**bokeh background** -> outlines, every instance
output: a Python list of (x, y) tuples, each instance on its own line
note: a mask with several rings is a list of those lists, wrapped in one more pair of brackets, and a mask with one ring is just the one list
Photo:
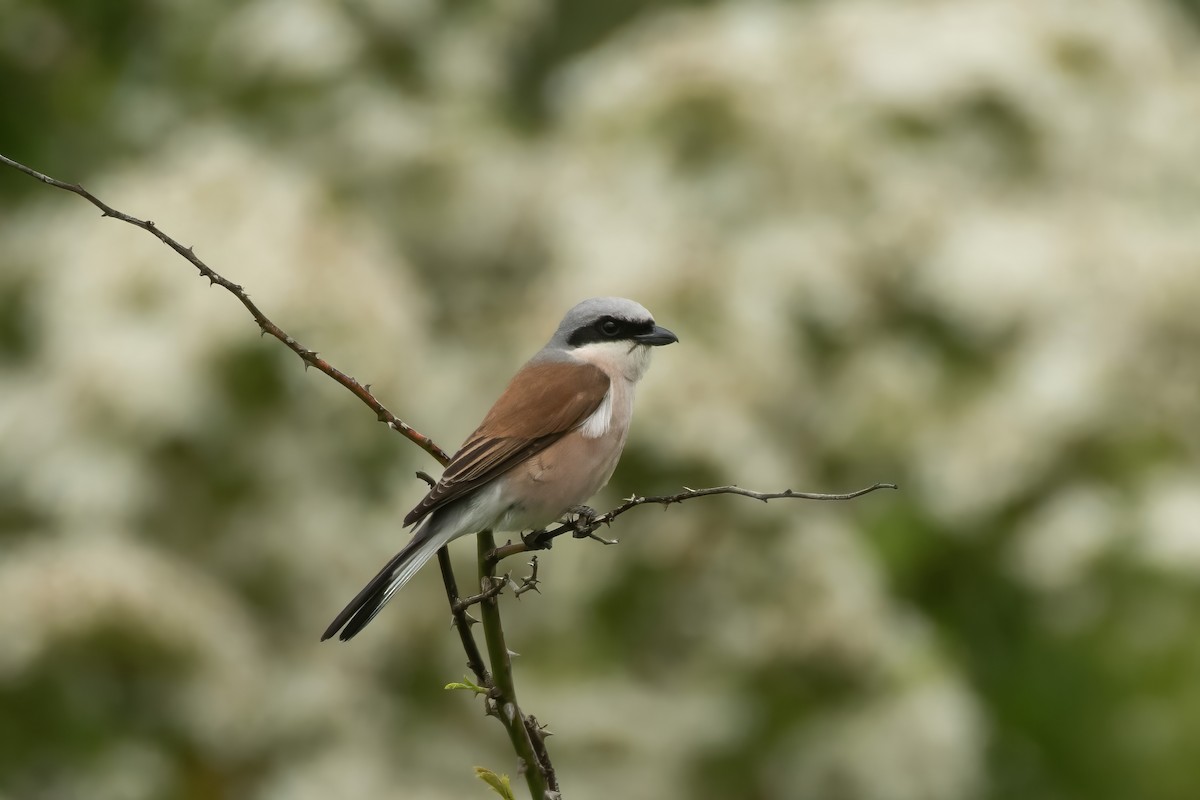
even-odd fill
[[(629, 495), (720, 483), (833, 492), (891, 479), (903, 489), (839, 505), (713, 498), (622, 518), (617, 548), (567, 540), (543, 557), (543, 593), (503, 601), (523, 704), (558, 733), (549, 742), (567, 797), (642, 800), (1193, 800), (1200, 790), (1200, 7), (1194, 0), (859, 0), (776, 2), (256, 0), (252, 2), (0, 0), (0, 150), (160, 225), (238, 283), (283, 327), (373, 388), (393, 411), (453, 449), (570, 304), (594, 293), (636, 297), (683, 340), (655, 354), (625, 460), (598, 508)], [(487, 798), (472, 766), (514, 771), (504, 733), (472, 697), (440, 688), (466, 674), (435, 570), (427, 570), (350, 646), (316, 641), (325, 624), (404, 539), (398, 521), (424, 491), (412, 471), (437, 467), (334, 384), (258, 332), (242, 308), (145, 233), (101, 218), (81, 200), (6, 169), (0, 172), (0, 796), (6, 800)], [(466, 584), (473, 547), (455, 547)]]

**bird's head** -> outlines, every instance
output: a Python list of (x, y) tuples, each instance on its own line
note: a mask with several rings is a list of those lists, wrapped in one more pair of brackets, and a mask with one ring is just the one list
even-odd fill
[(582, 360), (595, 363), (605, 361), (622, 370), (632, 380), (639, 380), (648, 365), (650, 348), (678, 342), (678, 338), (673, 332), (657, 324), (648, 310), (632, 300), (614, 297), (598, 297), (582, 301), (567, 312), (547, 347), (562, 351)]

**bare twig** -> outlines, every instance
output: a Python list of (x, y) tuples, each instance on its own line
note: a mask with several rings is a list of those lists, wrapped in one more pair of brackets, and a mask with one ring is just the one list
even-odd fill
[(492, 577), (483, 579), (490, 583), (477, 594), (466, 597), (460, 598), (453, 607), (455, 611), (464, 611), (487, 600), (500, 596), (507, 587), (513, 587), (512, 594), (517, 597), (530, 591), (540, 592), (538, 574), (538, 560), (536, 554), (530, 561), (531, 573), (517, 582), (513, 580), (511, 573), (506, 573), (501, 577)]
[(459, 634), (460, 640), (467, 658), (467, 664), (475, 676), (479, 684), (491, 690), (496, 688), (491, 674), (487, 668), (471, 630), (471, 626), (479, 622), (468, 614), (466, 606), (461, 606), (456, 580), (452, 567), (448, 549), (444, 547), (438, 550), (438, 561), (452, 615), (453, 626)]
[(477, 594), (460, 598), (454, 609), (464, 611), (474, 605), (478, 605), (485, 601), (499, 596), (510, 582), (510, 576), (506, 574), (502, 577), (492, 577), (489, 584)]
[(449, 462), (449, 457), (433, 440), (402, 421), (386, 408), (363, 384), (334, 367), (277, 326), (253, 303), (243, 288), (217, 273), (196, 256), (192, 247), (186, 247), (159, 229), (152, 221), (139, 219), (110, 207), (81, 186), (57, 180), (0, 154), (0, 161), (51, 186), (79, 195), (101, 210), (103, 216), (120, 220), (149, 232), (189, 262), (212, 285), (219, 285), (235, 296), (249, 312), (261, 331), (273, 336), (298, 355), (306, 365), (316, 368), (349, 390), (373, 411), (379, 420), (406, 437), (444, 465)]
[(514, 588), (513, 595), (519, 597), (530, 590), (540, 594), (538, 574), (539, 565), (538, 558), (535, 554), (528, 564), (531, 569), (531, 574), (522, 579), (521, 583)]
[(561, 799), (556, 773), (552, 765), (545, 747), (545, 741), (552, 733), (547, 726), (540, 724), (534, 715), (529, 714), (525, 721), (535, 753), (543, 766), (548, 788), (548, 800), (555, 798)]
[(489, 556), (495, 562), (520, 553), (550, 548), (554, 538), (570, 532), (574, 538), (594, 538), (604, 544), (615, 544), (617, 540), (608, 540), (594, 535), (601, 525), (608, 526), (619, 516), (636, 507), (649, 504), (656, 504), (665, 507), (695, 498), (723, 494), (731, 494), (759, 500), (763, 502), (778, 499), (798, 499), (828, 501), (841, 501), (853, 499), (883, 489), (898, 489), (894, 483), (878, 483), (849, 493), (816, 493), (787, 490), (772, 493), (752, 491), (735, 486), (726, 486), (697, 489), (684, 487), (684, 491), (673, 495), (655, 496), (632, 496), (616, 507), (602, 514), (588, 513), (579, 513), (551, 528), (535, 531), (524, 536), (520, 542), (512, 542), (496, 548)]

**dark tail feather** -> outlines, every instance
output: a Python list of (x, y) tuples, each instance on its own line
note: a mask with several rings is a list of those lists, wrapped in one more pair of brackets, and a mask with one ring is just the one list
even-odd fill
[(405, 584), (425, 562), (437, 552), (444, 542), (431, 540), (424, 529), (415, 534), (412, 540), (395, 556), (378, 573), (331, 622), (321, 637), (321, 641), (325, 641), (341, 631), (339, 637), (341, 641), (348, 641), (364, 628), (379, 612), (395, 592)]

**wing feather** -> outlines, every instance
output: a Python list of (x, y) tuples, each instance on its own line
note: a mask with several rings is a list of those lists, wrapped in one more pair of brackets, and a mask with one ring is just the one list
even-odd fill
[(414, 524), (436, 509), (456, 500), (548, 447), (568, 432), (580, 426), (602, 403), (609, 390), (610, 380), (602, 370), (592, 365), (578, 362), (543, 362), (528, 364), (518, 372), (477, 429), (456, 453), (439, 481), (405, 518), (404, 526)]

